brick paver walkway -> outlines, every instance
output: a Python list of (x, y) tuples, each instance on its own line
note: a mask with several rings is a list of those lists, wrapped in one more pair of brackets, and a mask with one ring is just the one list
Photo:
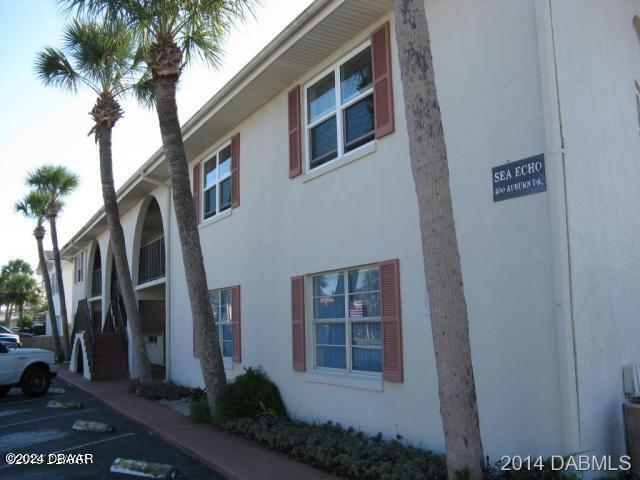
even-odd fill
[(129, 393), (129, 381), (88, 381), (78, 374), (72, 373), (62, 367), (57, 377), (95, 396), (107, 405), (133, 421), (143, 425), (167, 442), (188, 453), (229, 479), (246, 480), (278, 479), (283, 480), (328, 480), (337, 478), (268, 450), (207, 424), (195, 424), (189, 419), (166, 407), (135, 396)]

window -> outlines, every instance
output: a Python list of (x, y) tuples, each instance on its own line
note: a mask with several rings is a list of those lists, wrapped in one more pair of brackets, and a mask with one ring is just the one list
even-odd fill
[(231, 358), (233, 353), (232, 320), (233, 316), (232, 307), (232, 288), (214, 290), (209, 292), (209, 298), (213, 309), (214, 317), (214, 321), (223, 357), (227, 358)]
[(368, 44), (343, 62), (338, 64), (306, 88), (307, 155), (309, 159), (308, 169), (312, 170), (375, 139), (372, 69), (371, 64), (371, 49)]
[(327, 369), (361, 373), (380, 373), (382, 369), (382, 361), (379, 271), (377, 265), (314, 275), (312, 279), (313, 329), (315, 348), (314, 366), (318, 369)]
[(84, 255), (84, 251), (77, 256), (75, 258), (75, 279), (76, 283), (82, 282), (83, 280), (83, 269)]
[(232, 151), (231, 144), (229, 143), (218, 151), (211, 157), (202, 163), (203, 176), (202, 174), (203, 219), (207, 219), (216, 215), (230, 208), (232, 200), (231, 159)]

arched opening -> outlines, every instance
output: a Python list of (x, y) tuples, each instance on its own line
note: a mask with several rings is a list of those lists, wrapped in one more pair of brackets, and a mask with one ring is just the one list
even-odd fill
[(137, 294), (144, 338), (154, 377), (164, 380), (166, 351), (165, 330), (166, 317), (165, 304), (165, 273), (166, 263), (164, 229), (161, 209), (155, 197), (151, 197), (146, 200), (141, 209), (137, 232), (134, 252), (139, 253), (133, 267), (137, 269)]
[(89, 290), (89, 304), (92, 320), (92, 324), (94, 332), (100, 332), (102, 328), (102, 257), (100, 247), (98, 243), (96, 243), (90, 261), (91, 272)]
[(77, 347), (78, 351), (76, 357), (75, 372), (83, 374), (84, 372), (84, 354), (82, 346), (82, 344), (79, 340), (77, 343)]
[(153, 197), (148, 205), (142, 225), (142, 229), (140, 235), (140, 243), (138, 263), (138, 285), (153, 281), (165, 277), (165, 246), (163, 225), (161, 213), (157, 200)]

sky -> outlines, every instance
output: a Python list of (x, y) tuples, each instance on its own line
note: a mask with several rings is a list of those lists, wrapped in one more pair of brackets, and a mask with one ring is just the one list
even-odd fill
[[(35, 267), (37, 263), (37, 247), (32, 233), (35, 223), (14, 213), (14, 205), (28, 190), (24, 182), (28, 173), (43, 164), (62, 164), (80, 176), (80, 186), (68, 199), (58, 219), (58, 235), (61, 248), (102, 205), (97, 146), (88, 134), (93, 124), (88, 114), (96, 98), (85, 89), (73, 94), (42, 85), (33, 72), (35, 55), (46, 46), (58, 46), (66, 20), (55, 0), (0, 0), (0, 63), (6, 66), (0, 82), (0, 266), (14, 258), (24, 258)], [(262, 0), (253, 17), (236, 26), (225, 41), (225, 56), (218, 70), (199, 63), (189, 67), (182, 76), (177, 97), (180, 119), (183, 124), (236, 73), (288, 24), (310, 4), (313, 0)], [(117, 122), (113, 135), (113, 166), (116, 189), (162, 145), (155, 111), (142, 108), (132, 101), (126, 100), (122, 102), (125, 117)], [(45, 239), (45, 248), (50, 249), (49, 235)]]

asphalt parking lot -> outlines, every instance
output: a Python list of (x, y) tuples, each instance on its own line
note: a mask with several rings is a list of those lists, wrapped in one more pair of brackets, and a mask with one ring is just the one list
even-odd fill
[[(137, 478), (129, 475), (109, 472), (115, 458), (122, 458), (173, 465), (179, 474), (177, 478), (219, 480), (223, 478), (193, 458), (183, 453), (146, 430), (117, 413), (89, 394), (55, 379), (48, 394), (41, 399), (27, 399), (19, 389), (13, 389), (6, 397), (0, 398), (0, 479), (28, 480), (115, 479)], [(72, 430), (72, 426), (77, 419), (102, 422), (113, 425), (116, 430), (112, 433), (100, 433)], [(18, 454), (25, 453), (44, 454), (41, 464), (24, 465), (8, 464), (6, 458), (9, 453)], [(91, 458), (92, 462), (82, 465), (72, 465), (48, 464), (53, 453), (67, 455), (74, 454), (75, 460)], [(52, 400), (83, 403), (84, 409), (72, 409), (50, 408), (46, 404)]]

